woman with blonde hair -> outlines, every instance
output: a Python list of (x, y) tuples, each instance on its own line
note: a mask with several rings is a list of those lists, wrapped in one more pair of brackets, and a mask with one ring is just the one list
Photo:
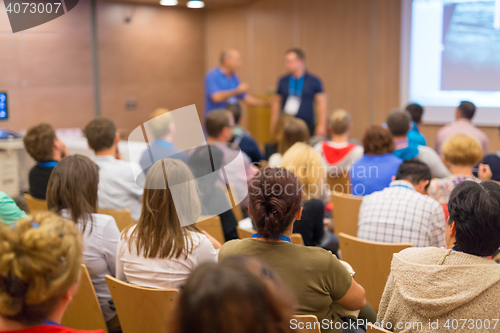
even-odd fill
[[(56, 333), (80, 333), (89, 331), (74, 330), (60, 325), (64, 312), (78, 289), (78, 285), (82, 255), (82, 242), (80, 232), (75, 224), (50, 212), (39, 212), (22, 219), (0, 232), (0, 332), (6, 332), (33, 333), (37, 332)], [(104, 331), (94, 331), (100, 333)]]
[(450, 171), (451, 175), (445, 178), (431, 180), (428, 191), (428, 195), (436, 200), (443, 205), (448, 204), (451, 193), (458, 184), (466, 180), (478, 182), (485, 180), (489, 180), (492, 176), (490, 168), (487, 164), (479, 164), (478, 169), (478, 177), (473, 176), (473, 168), (483, 157), (483, 152), (481, 144), (477, 140), (471, 136), (466, 134), (456, 134), (446, 140), (443, 146), (442, 151), (445, 163)]
[(287, 119), (284, 124), (282, 137), (278, 144), (278, 152), (270, 156), (269, 161), (269, 167), (275, 167), (280, 165), (282, 157), (289, 148), (297, 142), (303, 142), (309, 145), (310, 137), (309, 130), (307, 126), (306, 122), (298, 118), (292, 117)]
[(200, 215), (201, 209), (196, 183), (192, 173), (185, 163), (177, 159), (166, 158), (158, 161), (153, 165), (147, 174), (143, 198), (142, 212), (137, 224), (127, 228), (123, 231), (118, 245), (117, 272), (117, 278), (141, 286), (155, 288), (179, 288), (186, 280), (193, 269), (203, 262), (216, 262), (220, 244), (205, 232), (201, 232), (195, 225)]

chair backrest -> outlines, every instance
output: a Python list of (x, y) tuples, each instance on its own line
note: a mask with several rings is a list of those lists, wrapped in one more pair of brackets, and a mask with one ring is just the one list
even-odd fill
[(345, 177), (343, 174), (339, 174), (338, 177), (332, 177), (328, 176), (327, 178), (327, 182), (331, 191), (333, 192), (349, 194), (351, 193), (351, 185), (349, 176)]
[(86, 266), (82, 264), (81, 271), (81, 277), (77, 292), (65, 312), (61, 324), (64, 326), (75, 329), (82, 330), (97, 330), (101, 329), (108, 333), (107, 327), (96, 293)]
[(210, 217), (206, 216), (201, 216), (196, 224), (199, 229), (204, 231), (213, 237), (219, 242), (224, 245), (225, 241), (225, 238), (220, 217), (218, 215)]
[(375, 333), (379, 332), (388, 333), (392, 333), (392, 332), (387, 330), (373, 325), (374, 324), (368, 323), (367, 322), (366, 332), (369, 333)]
[[(249, 238), (256, 232), (253, 230), (242, 228), (238, 226), (237, 231), (239, 239)], [(291, 243), (293, 244), (304, 245), (303, 239), (301, 234), (297, 233), (293, 233), (291, 239)]]
[(103, 214), (112, 216), (114, 218), (118, 228), (120, 232), (124, 230), (126, 227), (136, 223), (132, 217), (130, 210), (126, 209), (120, 209), (116, 210), (110, 209), (103, 209), (99, 208), (98, 211), (99, 214)]
[(295, 321), (296, 326), (301, 333), (321, 333), (320, 327), (321, 327), (320, 323), (315, 315), (294, 315), (293, 318)]
[(114, 303), (123, 333), (142, 333), (146, 332), (163, 333), (171, 332), (172, 324), (179, 294), (178, 289), (153, 289), (136, 286), (119, 280), (106, 274), (106, 281), (113, 299)]
[(398, 244), (367, 241), (342, 233), (339, 234), (339, 243), (342, 259), (351, 265), (356, 274), (356, 281), (365, 288), (367, 301), (377, 310), (388, 278), (390, 273), (393, 254), (397, 253), (407, 248), (412, 247), (412, 244), (406, 243)]
[(32, 213), (36, 211), (48, 211), (47, 202), (46, 200), (37, 199), (26, 193), (25, 192), (24, 196), (29, 212)]
[(225, 192), (226, 194), (227, 199), (231, 207), (233, 214), (237, 221), (239, 221), (243, 220), (243, 212), (240, 203), (233, 205), (233, 202), (231, 198), (235, 197), (233, 195), (233, 189), (230, 185), (226, 185), (227, 191)]
[(337, 237), (340, 233), (344, 233), (353, 236), (357, 236), (358, 220), (359, 211), (362, 201), (362, 197), (343, 193), (336, 192), (332, 192), (331, 194), (333, 205), (333, 220), (334, 232)]

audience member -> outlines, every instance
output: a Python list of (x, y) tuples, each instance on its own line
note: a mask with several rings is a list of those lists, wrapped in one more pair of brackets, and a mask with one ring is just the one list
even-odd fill
[[(396, 323), (423, 323), (423, 331), (433, 331), (426, 329), (431, 323), (438, 332), (456, 332), (485, 331), (485, 326), (456, 326), (457, 321), (461, 323), (466, 320), (468, 325), (472, 322), (485, 325), (489, 319), (498, 317), (498, 299), (500, 295), (500, 266), (489, 258), (500, 246), (500, 186), (492, 182), (477, 183), (470, 181), (464, 181), (457, 186), (452, 193), (448, 204), (450, 216), (446, 226), (446, 248), (410, 248), (394, 255), (390, 275), (379, 306), (378, 321), (391, 324), (395, 332), (413, 332), (422, 330), (396, 328)], [(445, 324), (450, 323), (449, 328)]]
[[(303, 208), (301, 220), (295, 222), (293, 228), (293, 233), (301, 233), (305, 246), (320, 246), (329, 250), (335, 253), (338, 251), (338, 238), (324, 229), (324, 220), (325, 206), (321, 198), (323, 194), (323, 185), (325, 185), (325, 173), (319, 153), (307, 144), (301, 142), (297, 142), (284, 154), (281, 166), (294, 173), (302, 185), (302, 204)], [(328, 203), (329, 197), (326, 201)]]
[(5, 193), (0, 191), (0, 223), (10, 224), (16, 222), (20, 219), (25, 217), (26, 213), (18, 207), (14, 200)]
[(438, 131), (436, 139), (435, 148), (436, 152), (441, 155), (442, 153), (442, 147), (447, 138), (460, 133), (471, 135), (477, 139), (482, 144), (483, 152), (485, 154), (489, 152), (489, 139), (485, 133), (472, 124), (472, 119), (474, 116), (476, 110), (476, 106), (472, 103), (468, 101), (462, 101), (456, 109), (455, 115), (456, 121), (443, 127)]
[(491, 171), (488, 165), (484, 164), (480, 164), (478, 169), (479, 178), (473, 177), (473, 167), (483, 158), (483, 152), (480, 143), (474, 138), (466, 134), (456, 134), (446, 140), (442, 150), (445, 162), (452, 175), (445, 178), (437, 179), (433, 179), (430, 184), (428, 191), (428, 195), (442, 204), (448, 204), (449, 197), (456, 186), (463, 181), (468, 180), (479, 182), (482, 180), (489, 180), (491, 177)]
[(431, 178), (431, 174), (427, 165), (417, 160), (406, 160), (400, 165), (394, 181), (384, 190), (365, 196), (360, 208), (358, 226), (358, 238), (371, 241), (394, 243), (410, 243), (417, 247), (425, 247), (429, 246), (444, 247), (445, 219), (440, 203), (424, 194)]
[(186, 162), (188, 158), (187, 154), (181, 151), (173, 145), (172, 141), (176, 133), (176, 127), (172, 116), (167, 109), (159, 108), (154, 111), (150, 116), (150, 119), (147, 123), (147, 127), (151, 132), (155, 140), (154, 142), (149, 145), (148, 149), (144, 151), (139, 162), (142, 170), (146, 174), (151, 166), (159, 160), (166, 158), (172, 158), (179, 159)]
[(230, 142), (235, 146), (240, 148), (251, 160), (253, 164), (259, 163), (263, 158), (262, 154), (258, 145), (254, 139), (248, 131), (238, 124), (241, 117), (241, 108), (240, 104), (235, 104), (233, 105), (228, 105), (226, 109), (232, 112), (235, 123), (235, 127), (233, 129), (233, 134), (232, 138)]
[(71, 220), (77, 224), (83, 235), (84, 245), (83, 262), (87, 267), (91, 278), (108, 327), (109, 332), (116, 332), (120, 331), (119, 321), (112, 303), (112, 298), (105, 280), (106, 275), (115, 276), (116, 252), (118, 241), (120, 234), (115, 221), (113, 217), (97, 213), (99, 173), (98, 166), (87, 157), (80, 155), (72, 155), (62, 159), (54, 169), (48, 184), (47, 193), (47, 202), (49, 210), (56, 212), (63, 217)]
[(185, 163), (177, 159), (164, 159), (155, 163), (147, 174), (143, 199), (143, 210), (141, 216), (136, 225), (130, 226), (124, 230), (118, 244), (117, 278), (136, 285), (153, 288), (179, 288), (186, 280), (192, 270), (202, 262), (217, 262), (217, 252), (215, 248), (220, 248), (220, 244), (206, 233), (201, 232), (194, 226), (200, 215), (201, 208), (193, 175)]
[(256, 332), (277, 333), (293, 332), (291, 322), (295, 307), (295, 303), (290, 294), (277, 275), (272, 269), (255, 258), (235, 256), (224, 260), (219, 264), (204, 264), (195, 269), (181, 290), (175, 332), (180, 333), (215, 333), (252, 333)]
[(56, 164), (64, 157), (69, 154), (66, 145), (62, 141), (58, 139), (54, 130), (50, 124), (40, 124), (29, 129), (23, 139), (24, 145), (26, 150), (29, 154), (37, 163), (29, 172), (29, 192), (32, 197), (43, 200), (46, 200), (47, 185), (52, 172)]
[[(65, 311), (78, 289), (81, 268), (82, 244), (81, 236), (76, 226), (71, 222), (49, 212), (39, 212), (21, 220), (11, 228), (3, 230), (0, 235), (0, 332), (6, 332), (33, 333), (37, 332), (56, 333), (77, 333), (90, 332), (67, 328), (60, 325)], [(97, 333), (104, 331), (93, 331)]]
[(99, 118), (91, 121), (84, 129), (84, 133), (88, 141), (88, 145), (95, 153), (94, 161), (99, 168), (98, 203), (99, 208), (106, 209), (129, 209), (134, 220), (138, 220), (141, 212), (141, 202), (143, 189), (136, 184), (132, 169), (131, 162), (122, 160), (118, 147), (120, 140), (120, 136), (114, 124), (111, 120), (104, 118)]
[(201, 215), (205, 215), (212, 216), (217, 215), (220, 217), (225, 239), (227, 241), (238, 238), (237, 229), (238, 223), (231, 209), (231, 204), (227, 195), (227, 191), (226, 184), (222, 178), (220, 170), (222, 163), (223, 155), (222, 151), (215, 146), (200, 146), (191, 155), (188, 161), (188, 165), (192, 172), (194, 177), (197, 181), (200, 202), (201, 204)]
[(425, 135), (421, 134), (418, 127), (421, 123), (422, 116), (424, 112), (424, 108), (419, 104), (413, 103), (407, 105), (405, 109), (411, 116), (411, 120), (410, 129), (407, 134), (408, 140), (410, 145), (421, 145), (426, 146), (426, 140)]
[[(495, 181), (500, 181), (500, 151), (495, 153), (485, 155), (483, 160), (482, 161), (483, 164), (485, 164), (489, 165), (492, 175), (491, 179)], [(475, 172), (475, 175), (477, 175), (477, 172)]]
[(385, 188), (389, 185), (394, 175), (395, 175), (402, 160), (391, 153), (394, 151), (394, 143), (389, 132), (380, 126), (371, 126), (366, 130), (363, 140), (364, 154), (362, 158), (354, 162), (351, 168), (350, 176), (352, 187), (351, 193), (355, 195), (367, 195)]
[(315, 148), (322, 156), (322, 162), (327, 169), (328, 177), (337, 178), (343, 175), (347, 175), (353, 162), (359, 159), (363, 156), (363, 147), (349, 142), (349, 132), (352, 126), (350, 114), (344, 110), (336, 110), (331, 116), (329, 120), (329, 126), (332, 134), (331, 141), (326, 141), (315, 144)]
[(303, 142), (309, 145), (310, 138), (309, 131), (306, 123), (302, 119), (296, 118), (291, 118), (284, 122), (282, 139), (278, 143), (278, 152), (270, 156), (269, 161), (269, 167), (275, 167), (280, 166), (281, 161), (282, 157), (285, 153), (291, 146), (297, 142)]
[(279, 143), (283, 140), (283, 135), (285, 124), (294, 117), (285, 113), (281, 113), (277, 121), (277, 124), (275, 130), (271, 135), (271, 140), (265, 144), (265, 158), (268, 162), (270, 156), (278, 152), (278, 147)]
[(409, 142), (407, 134), (410, 129), (410, 125), (411, 119), (409, 113), (405, 111), (393, 111), (387, 118), (387, 125), (393, 137), (395, 144), (395, 148), (394, 155), (404, 160), (416, 158), (429, 166), (433, 178), (434, 177), (443, 178), (449, 176), (449, 172), (439, 156), (432, 148), (426, 146), (413, 144)]
[(256, 257), (274, 268), (294, 293), (298, 302), (298, 313), (316, 315), (320, 322), (326, 318), (331, 324), (329, 328), (323, 327), (322, 332), (342, 332), (335, 329), (335, 323), (342, 322), (339, 316), (331, 307), (336, 303), (349, 310), (359, 310), (366, 305), (365, 293), (363, 288), (354, 280), (349, 272), (337, 258), (329, 252), (318, 247), (309, 247), (290, 243), (290, 238), (293, 230), (294, 220), (301, 220), (302, 210), (301, 206), (302, 196), (299, 180), (294, 174), (283, 168), (273, 168), (265, 167), (260, 174), (252, 179), (249, 188), (249, 195), (250, 201), (249, 212), (252, 217), (257, 233), (250, 238), (230, 241), (223, 245), (219, 254), (219, 260), (232, 255), (246, 255)]

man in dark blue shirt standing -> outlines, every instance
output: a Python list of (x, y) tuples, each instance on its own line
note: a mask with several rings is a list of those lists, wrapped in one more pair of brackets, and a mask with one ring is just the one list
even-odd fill
[[(326, 100), (320, 79), (315, 76), (308, 73), (305, 68), (305, 54), (301, 49), (293, 48), (286, 52), (285, 57), (285, 66), (288, 74), (280, 78), (275, 98), (273, 99), (271, 121), (271, 133), (273, 133), (280, 113), (281, 111), (301, 119), (305, 121), (309, 128), (311, 135), (322, 136), (326, 136)], [(316, 122), (314, 110), (315, 103), (318, 115), (318, 121)]]

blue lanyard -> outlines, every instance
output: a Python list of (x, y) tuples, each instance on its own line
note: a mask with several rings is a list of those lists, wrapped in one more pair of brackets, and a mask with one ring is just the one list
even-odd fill
[(260, 238), (273, 239), (278, 240), (285, 241), (290, 243), (291, 242), (291, 238), (287, 237), (282, 235), (274, 237), (265, 237), (261, 236), (257, 233), (254, 234), (250, 237), (254, 239), (256, 238)]
[(54, 167), (56, 166), (58, 162), (56, 161), (49, 161), (47, 162), (42, 162), (37, 164), (41, 167)]
[(52, 321), (48, 320), (47, 320), (44, 325), (53, 326), (61, 326), (61, 325)]
[(304, 76), (300, 77), (299, 79), (295, 79), (295, 77), (291, 76), (290, 75), (289, 82), (289, 95), (298, 96), (296, 97), (301, 97), (302, 95), (303, 88)]
[(157, 140), (156, 139), (155, 144), (162, 146), (169, 147), (173, 147), (173, 144), (170, 142), (162, 140)]

